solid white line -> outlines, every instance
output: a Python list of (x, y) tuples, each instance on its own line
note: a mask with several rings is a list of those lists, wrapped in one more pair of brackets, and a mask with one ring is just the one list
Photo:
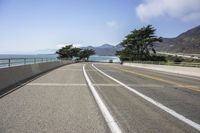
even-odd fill
[(132, 88), (128, 86), (116, 79), (108, 75), (96, 67), (95, 68), (94, 64), (91, 65), (98, 71), (109, 78), (123, 86), (132, 92), (138, 95), (146, 100), (151, 103), (155, 105), (161, 109), (167, 112), (178, 119), (182, 121), (191, 126), (199, 131), (200, 131), (200, 125), (197, 123), (196, 123), (180, 114), (173, 110), (167, 107), (151, 98), (143, 94)]
[(122, 133), (122, 132), (117, 123), (114, 119), (112, 115), (111, 114), (102, 100), (94, 87), (87, 74), (85, 68), (85, 63), (83, 67), (83, 72), (88, 85), (96, 101), (96, 102), (98, 105), (106, 121), (107, 122), (110, 129), (112, 133)]

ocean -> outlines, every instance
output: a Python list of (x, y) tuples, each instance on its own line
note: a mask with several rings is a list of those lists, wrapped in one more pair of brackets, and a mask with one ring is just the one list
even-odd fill
[[(41, 58), (49, 58), (56, 59), (58, 55), (54, 54), (46, 54), (30, 55), (22, 55), (6, 54), (0, 54), (0, 68), (8, 67), (8, 60), (2, 60), (5, 59), (16, 58), (12, 60), (11, 61), (11, 66), (25, 65), (24, 64), (24, 60), (22, 59), (18, 59), (21, 58), (27, 58), (26, 63), (26, 64), (30, 64), (34, 63), (34, 59), (32, 58), (36, 58), (37, 60), (35, 61), (40, 62), (42, 62)], [(120, 61), (120, 59), (116, 56), (104, 56), (92, 55), (94, 56), (90, 56), (88, 60), (90, 61), (99, 62), (110, 62), (108, 61), (112, 60), (112, 62), (119, 63)]]
[(12, 54), (0, 54), (0, 59), (5, 58), (57, 58), (57, 55), (55, 54), (42, 54), (30, 55), (26, 55)]
[[(8, 67), (8, 60), (5, 59), (12, 59), (11, 62), (11, 66), (25, 65), (24, 64), (24, 60), (19, 58), (26, 58), (27, 60), (26, 59), (26, 64), (32, 64), (35, 62), (33, 61), (39, 62), (46, 61), (41, 59), (43, 58), (44, 59), (50, 58), (54, 60), (55, 59), (57, 59), (57, 55), (55, 54), (43, 54), (31, 55), (27, 55), (11, 54), (0, 54), (0, 68)], [(36, 58), (36, 60), (32, 59), (35, 58)], [(13, 59), (14, 58), (16, 59)]]

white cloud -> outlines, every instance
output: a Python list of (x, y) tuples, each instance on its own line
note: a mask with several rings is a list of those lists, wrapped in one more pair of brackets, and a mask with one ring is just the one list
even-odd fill
[(177, 18), (183, 21), (195, 21), (200, 20), (200, 0), (144, 0), (144, 2), (137, 6), (136, 11), (137, 14), (141, 21), (148, 21), (154, 18), (161, 17), (161, 16), (168, 17)]
[(106, 22), (106, 25), (111, 28), (117, 28), (118, 27), (118, 23), (114, 20)]

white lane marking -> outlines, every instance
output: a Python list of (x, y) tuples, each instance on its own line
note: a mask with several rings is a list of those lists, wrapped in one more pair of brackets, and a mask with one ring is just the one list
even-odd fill
[[(151, 84), (144, 84), (146, 85), (142, 84), (126, 84), (127, 86), (132, 87), (136, 87), (149, 88), (153, 89), (158, 88), (162, 88), (167, 87), (163, 85)], [(119, 84), (112, 84), (108, 83), (106, 84), (96, 83), (98, 84), (94, 83), (96, 84), (93, 83), (94, 86), (122, 86)], [(90, 75), (88, 73), (89, 78), (93, 81), (94, 81)], [(171, 87), (180, 87), (181, 89), (181, 86), (175, 85)], [(192, 85), (189, 87), (199, 87), (197, 86), (192, 86)]]
[(26, 85), (31, 86), (87, 86), (87, 84), (75, 84), (71, 83), (73, 84), (69, 83), (67, 84), (65, 83), (29, 83)]
[(146, 100), (151, 103), (155, 105), (161, 109), (165, 111), (173, 116), (178, 119), (182, 121), (191, 126), (199, 131), (200, 131), (200, 125), (198, 123), (194, 122), (191, 120), (182, 115), (171, 109), (158, 102), (151, 98), (143, 94), (132, 88), (128, 86), (116, 79), (110, 76), (99, 69), (92, 64), (93, 67), (98, 71), (107, 77), (118, 83), (126, 88), (132, 92), (138, 95)]
[(110, 129), (112, 133), (122, 133), (122, 132), (117, 123), (114, 119), (110, 112), (109, 111), (104, 103), (95, 89), (86, 72), (85, 67), (85, 63), (83, 67), (83, 72), (88, 85), (96, 101), (96, 102), (98, 105), (106, 121), (107, 122)]

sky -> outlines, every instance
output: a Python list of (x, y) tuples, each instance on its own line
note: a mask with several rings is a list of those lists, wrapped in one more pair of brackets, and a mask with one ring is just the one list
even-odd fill
[(109, 44), (116, 45), (121, 42), (126, 35), (131, 31), (142, 27), (149, 24), (153, 25), (157, 29), (156, 34), (157, 36), (168, 37), (175, 37), (193, 27), (200, 25), (200, 0), (0, 0), (0, 54), (20, 52), (27, 51), (25, 52), (49, 49), (57, 49), (67, 44), (73, 44), (78, 47), (91, 45), (94, 46), (98, 46), (102, 44)]

